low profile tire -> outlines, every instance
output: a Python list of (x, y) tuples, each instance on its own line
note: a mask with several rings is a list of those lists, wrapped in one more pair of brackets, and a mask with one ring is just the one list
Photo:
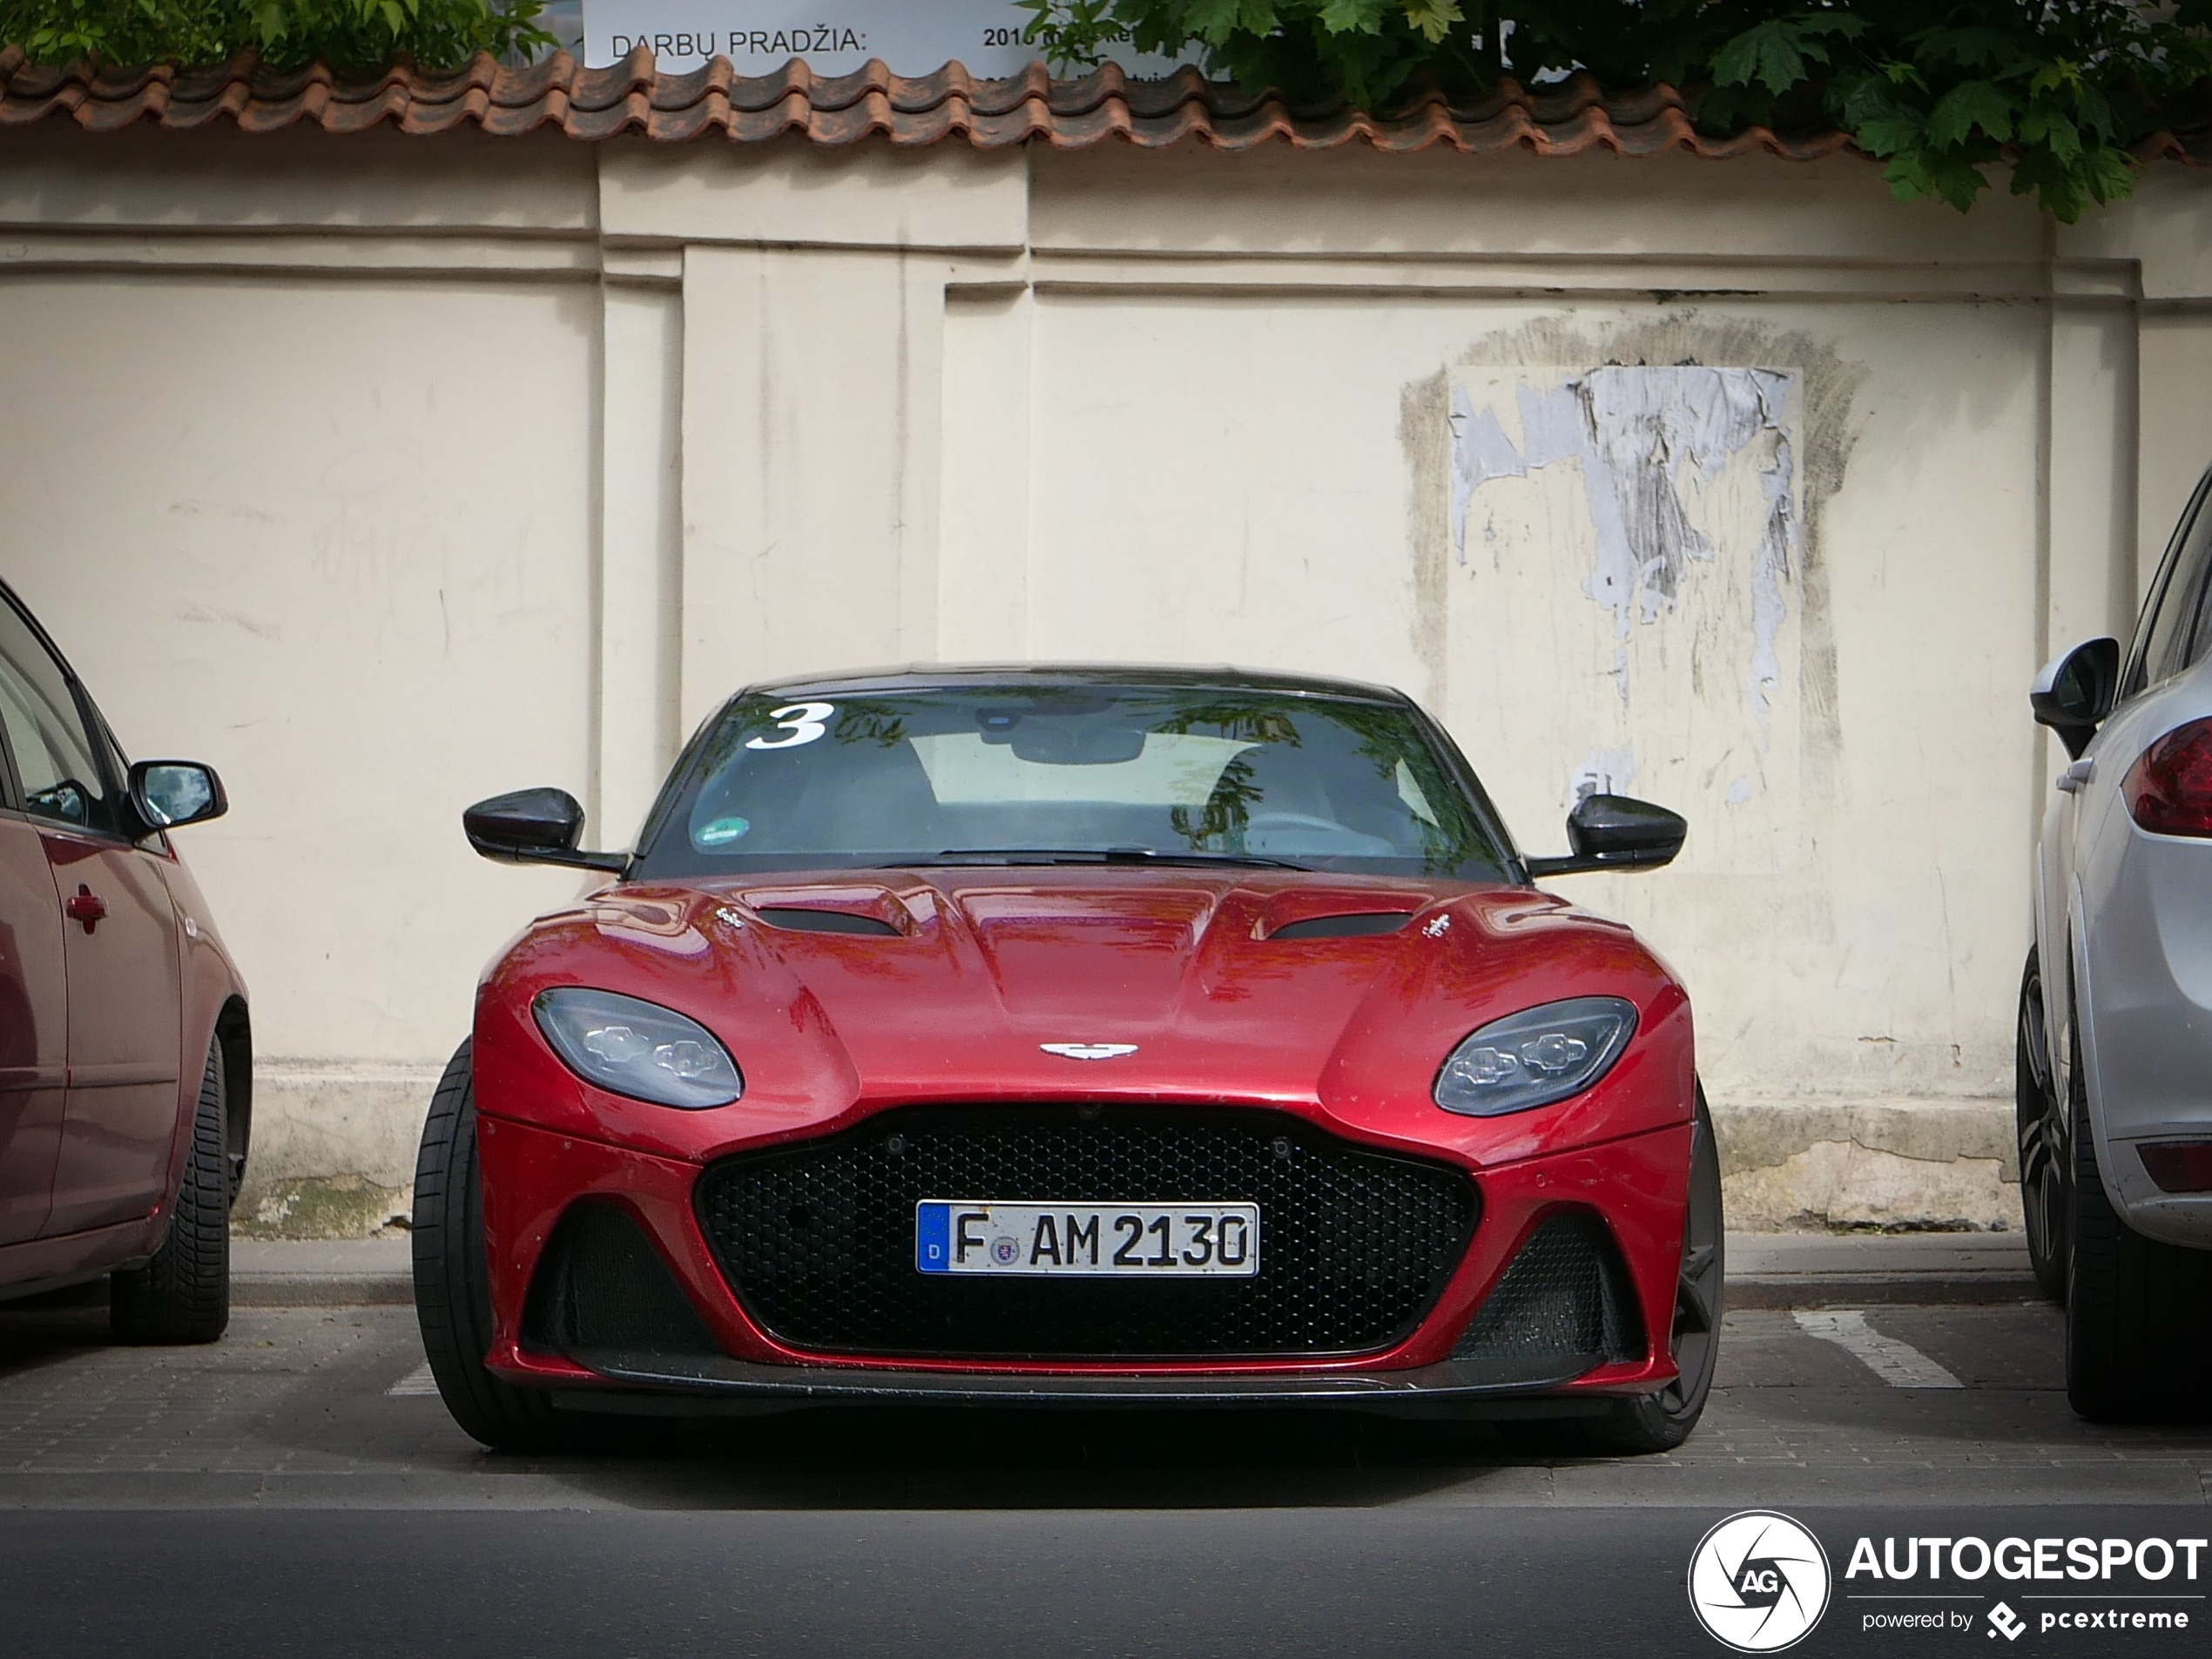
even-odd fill
[(2066, 1304), (2071, 1251), (2072, 1197), (2068, 1190), (2069, 1137), (2066, 1102), (2060, 1100), (2049, 1064), (2047, 1001), (2037, 948), (2031, 948), (2024, 970), (2016, 1030), (2016, 1132), (2024, 1227), (2033, 1272), (2042, 1293), (2062, 1307)]
[(490, 1373), (482, 1362), (493, 1334), (482, 1219), (469, 1042), (464, 1042), (449, 1062), (435, 1092), (422, 1135), (415, 1175), (412, 1242), (415, 1298), (422, 1342), (441, 1397), (457, 1424), (472, 1437), (496, 1450), (523, 1451), (551, 1449), (568, 1439), (545, 1390), (516, 1386)]
[(192, 1121), (190, 1146), (166, 1236), (152, 1258), (143, 1267), (117, 1271), (110, 1277), (111, 1332), (120, 1341), (147, 1345), (187, 1345), (215, 1342), (226, 1332), (229, 1314), (229, 1184), (226, 1145), (226, 1079), (219, 1042), (210, 1043)]
[(1665, 1452), (1680, 1447), (1696, 1428), (1708, 1401), (1717, 1360), (1723, 1301), (1724, 1237), (1721, 1173), (1711, 1121), (1701, 1083), (1696, 1095), (1689, 1189), (1669, 1348), (1681, 1372), (1676, 1380), (1654, 1394), (1617, 1403), (1608, 1415), (1576, 1423), (1585, 1449), (1602, 1454), (1637, 1455)]
[(2086, 1087), (2077, 1038), (2073, 1058), (2071, 1224), (2072, 1239), (2067, 1300), (2066, 1369), (2068, 1399), (2076, 1413), (2093, 1422), (2121, 1423), (2202, 1415), (2212, 1400), (2205, 1366), (2212, 1361), (2212, 1253), (2149, 1239), (2131, 1228), (2111, 1204), (2102, 1184), (2086, 1104)]

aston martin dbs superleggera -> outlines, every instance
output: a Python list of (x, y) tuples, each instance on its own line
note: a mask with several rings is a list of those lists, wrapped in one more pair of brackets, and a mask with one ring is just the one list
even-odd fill
[(582, 809), (560, 790), (526, 790), (471, 807), (464, 826), (481, 853), (602, 871), (604, 884), (529, 927), (495, 960), (427, 1121), (415, 1190), (415, 1295), (433, 1374), (460, 1426), (494, 1447), (547, 1446), (628, 1418), (855, 1400), (1089, 1406), (1325, 1405), (1439, 1416), (1547, 1417), (1591, 1449), (1662, 1450), (1690, 1433), (1713, 1376), (1722, 1282), (1721, 1186), (1683, 987), (1629, 931), (1535, 888), (1533, 877), (1665, 863), (1684, 837), (1679, 817), (1620, 796), (1590, 795), (1568, 818), (1571, 856), (1524, 859), (1451, 739), (1402, 693), (1355, 684), (1232, 671), (1028, 666), (877, 671), (752, 686), (710, 718), (678, 761), (631, 853), (581, 852)]

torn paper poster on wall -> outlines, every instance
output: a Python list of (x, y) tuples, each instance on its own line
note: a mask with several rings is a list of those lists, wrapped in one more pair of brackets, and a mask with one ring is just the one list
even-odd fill
[[(1454, 700), (1477, 685), (1513, 701), (1532, 765), (1570, 800), (1604, 780), (1632, 776), (1654, 799), (1723, 805), (1734, 817), (1764, 819), (1794, 792), (1800, 551), (1797, 374), (1787, 369), (1686, 364), (1570, 368), (1461, 367), (1450, 374), (1450, 521), (1456, 556), (1450, 629)], [(1568, 772), (1563, 755), (1591, 758)]]

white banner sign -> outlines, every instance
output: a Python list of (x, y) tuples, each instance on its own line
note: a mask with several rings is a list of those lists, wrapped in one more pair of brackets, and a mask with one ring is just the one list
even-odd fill
[[(716, 56), (728, 57), (741, 75), (772, 73), (796, 57), (818, 75), (834, 76), (858, 70), (872, 59), (882, 59), (895, 74), (928, 74), (955, 60), (978, 77), (1001, 77), (1018, 73), (1042, 55), (1022, 38), (1035, 15), (1004, 0), (584, 0), (585, 61), (594, 66), (616, 63), (640, 44), (650, 46), (662, 71), (692, 71)], [(1159, 76), (1174, 67), (1169, 61), (1119, 52), (1112, 54), (1135, 72)]]

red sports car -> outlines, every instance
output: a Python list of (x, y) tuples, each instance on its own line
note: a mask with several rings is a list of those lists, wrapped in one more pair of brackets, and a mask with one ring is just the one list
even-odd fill
[(433, 1373), (460, 1426), (496, 1447), (552, 1445), (614, 1417), (853, 1400), (1072, 1405), (1321, 1404), (1438, 1416), (1559, 1417), (1590, 1447), (1645, 1452), (1678, 1445), (1703, 1412), (1715, 1363), (1723, 1268), (1719, 1176), (1683, 987), (1629, 931), (1534, 888), (1532, 876), (1664, 863), (1682, 844), (1683, 819), (1624, 797), (1591, 795), (1568, 818), (1572, 857), (1522, 858), (1453, 742), (1402, 693), (1355, 684), (1229, 671), (1022, 666), (879, 671), (755, 685), (711, 718), (680, 758), (631, 854), (578, 851), (582, 811), (559, 790), (526, 790), (469, 809), (466, 831), (485, 856), (604, 870), (607, 884), (528, 927), (483, 975), (473, 1029), (438, 1089), (421, 1143), (414, 1236), (417, 1305)]

